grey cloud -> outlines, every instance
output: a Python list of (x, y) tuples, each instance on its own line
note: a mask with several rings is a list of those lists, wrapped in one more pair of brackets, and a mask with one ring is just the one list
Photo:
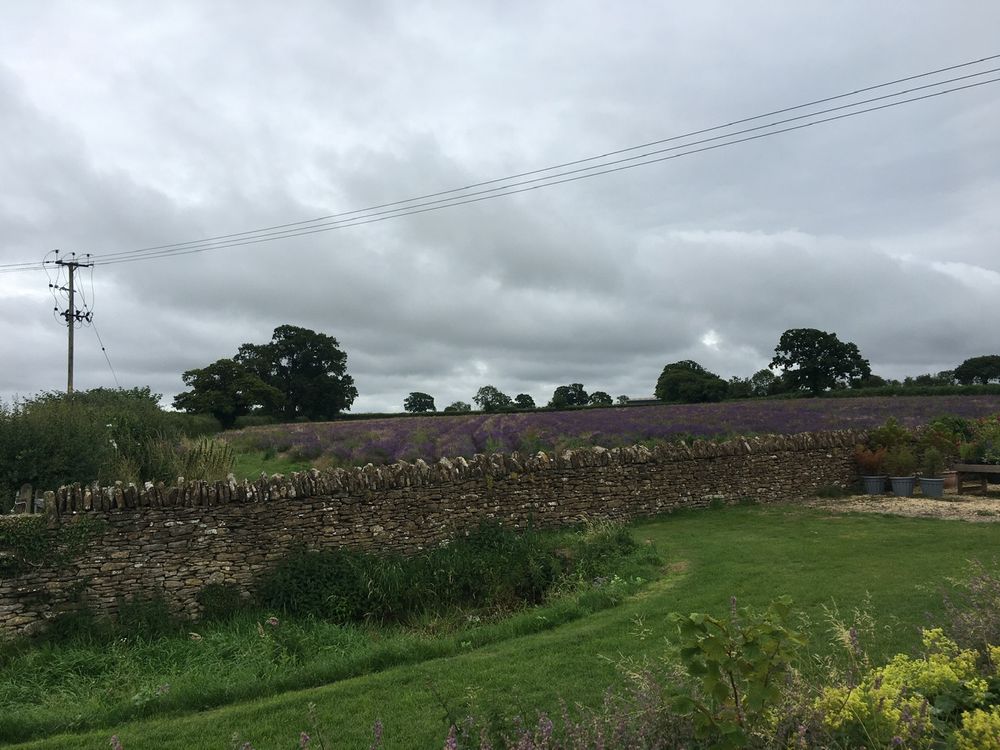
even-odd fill
[[(931, 102), (494, 201), (284, 241), (96, 269), (97, 323), (122, 382), (175, 394), (183, 371), (231, 354), (244, 341), (267, 341), (274, 326), (289, 322), (322, 330), (340, 339), (362, 396), (354, 409), (397, 409), (411, 389), (434, 393), (440, 405), (471, 397), (485, 382), (546, 401), (555, 385), (575, 381), (614, 394), (648, 395), (664, 363), (692, 357), (723, 376), (747, 375), (766, 364), (783, 329), (813, 325), (857, 343), (879, 373), (898, 376), (953, 366), (968, 356), (1000, 349), (1000, 341), (966, 336), (997, 315), (998, 166), (996, 95), (988, 87)], [(0, 31), (6, 66), (0, 73), (0, 263), (36, 259), (53, 247), (104, 252), (177, 242), (349, 210), (603, 152), (990, 53), (1000, 11), (993, 3), (973, 3), (960, 15), (947, 3), (847, 3), (821, 8), (796, 3), (655, 5), (545, 4), (294, 4), (277, 13), (270, 2), (234, 6), (175, 3), (137, 14), (124, 5), (67, 3), (16, 9)], [(1, 357), (0, 394), (61, 387), (66, 346), (39, 274), (0, 275)], [(111, 376), (91, 331), (83, 331), (77, 369), (82, 384), (107, 385)]]

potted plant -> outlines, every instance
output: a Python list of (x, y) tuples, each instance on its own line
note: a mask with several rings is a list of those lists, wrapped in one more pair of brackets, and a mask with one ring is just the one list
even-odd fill
[(882, 468), (886, 452), (884, 447), (870, 449), (860, 444), (855, 447), (854, 458), (860, 472), (865, 494), (875, 495), (883, 493), (887, 478)]
[(943, 497), (944, 481), (942, 474), (944, 466), (944, 457), (940, 450), (932, 446), (924, 450), (921, 470), (920, 483), (922, 494), (929, 497), (939, 498)]
[(961, 462), (967, 464), (975, 464), (982, 463), (982, 451), (980, 445), (976, 442), (964, 442), (959, 447), (959, 457)]
[(917, 460), (912, 450), (907, 445), (897, 445), (886, 452), (884, 464), (889, 474), (893, 494), (903, 497), (912, 497), (916, 481), (915, 472), (917, 465)]

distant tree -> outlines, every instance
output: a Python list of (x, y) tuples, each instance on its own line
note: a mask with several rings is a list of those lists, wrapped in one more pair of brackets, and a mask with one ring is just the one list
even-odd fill
[(881, 387), (888, 385), (887, 381), (883, 378), (874, 374), (868, 375), (870, 376), (854, 379), (856, 380), (851, 381), (850, 386), (853, 389), (861, 389)]
[(524, 393), (520, 393), (514, 399), (514, 405), (519, 409), (535, 409), (536, 405), (531, 395)]
[(692, 403), (721, 401), (727, 394), (727, 383), (717, 375), (708, 371), (696, 362), (689, 360), (685, 360), (666, 365), (657, 381), (654, 393), (657, 398), (664, 401)]
[(444, 408), (443, 412), (470, 412), (472, 409), (471, 405), (466, 402), (461, 401), (457, 401)]
[(734, 399), (741, 399), (748, 398), (753, 395), (751, 380), (748, 378), (743, 378), (736, 376), (732, 376), (727, 383), (727, 398)]
[(967, 359), (955, 369), (954, 376), (960, 385), (985, 384), (995, 381), (1000, 381), (1000, 355), (985, 355)]
[(589, 397), (582, 384), (578, 383), (571, 383), (573, 384), (560, 386), (556, 388), (548, 405), (551, 408), (565, 408), (575, 406), (586, 406), (589, 402)]
[(237, 418), (249, 414), (255, 410), (272, 411), (279, 407), (284, 397), (279, 390), (268, 384), (244, 366), (232, 359), (223, 358), (203, 368), (192, 369), (183, 373), (182, 380), (190, 389), (175, 396), (173, 403), (175, 408), (191, 413), (212, 414), (224, 428), (231, 427)]
[(328, 335), (292, 325), (283, 325), (274, 329), (272, 340), (267, 345), (243, 344), (234, 359), (284, 395), (279, 413), (286, 419), (302, 417), (312, 420), (329, 418), (350, 407), (358, 394), (353, 379), (346, 371), (347, 356), (340, 348), (336, 339)]
[(588, 400), (588, 405), (592, 406), (605, 407), (613, 405), (613, 399), (608, 393), (601, 391), (596, 391), (591, 393)]
[(909, 376), (905, 377), (902, 384), (905, 386), (950, 386), (955, 384), (955, 371), (951, 370), (945, 370), (934, 374), (926, 373), (912, 377)]
[(752, 375), (750, 379), (750, 385), (751, 395), (757, 397), (761, 397), (774, 394), (778, 388), (779, 380), (775, 374), (769, 369), (763, 368)]
[(871, 373), (868, 361), (862, 358), (856, 344), (849, 342), (841, 342), (835, 333), (829, 333), (815, 329), (806, 328), (785, 330), (780, 339), (770, 366), (783, 368), (782, 378), (795, 390), (808, 390), (815, 396), (828, 389), (849, 385), (852, 380), (869, 377)]
[(626, 406), (630, 401), (630, 397), (626, 395), (619, 395), (616, 400), (616, 405), (621, 406)]
[(419, 392), (411, 392), (404, 401), (404, 410), (411, 413), (416, 413), (435, 412), (436, 410), (433, 397), (425, 393)]
[(513, 403), (510, 397), (492, 385), (482, 386), (472, 400), (479, 406), (481, 410), (488, 412), (498, 411), (510, 407)]

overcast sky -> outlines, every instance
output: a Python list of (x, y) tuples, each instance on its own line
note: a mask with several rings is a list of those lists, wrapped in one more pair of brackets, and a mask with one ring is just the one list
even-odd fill
[[(360, 394), (352, 411), (398, 410), (409, 391), (426, 391), (442, 407), (488, 384), (546, 402), (557, 385), (576, 381), (614, 395), (648, 396), (664, 363), (691, 358), (723, 376), (748, 376), (767, 364), (784, 329), (814, 326), (856, 343), (877, 374), (894, 377), (951, 368), (968, 357), (1000, 350), (1000, 83), (601, 177), (434, 212), (280, 241), (97, 268), (80, 279), (122, 386), (148, 385), (170, 398), (183, 388), (181, 372), (233, 354), (242, 342), (265, 343), (276, 326), (289, 322), (337, 337)], [(200, 239), (385, 203), (631, 146), (1000, 52), (1000, 4), (993, 2), (412, 2), (5, 2), (0, 10), (0, 263), (40, 261), (49, 250), (104, 253)], [(66, 336), (42, 271), (0, 274), (0, 398), (65, 388)], [(77, 331), (76, 388), (115, 385), (92, 328)]]

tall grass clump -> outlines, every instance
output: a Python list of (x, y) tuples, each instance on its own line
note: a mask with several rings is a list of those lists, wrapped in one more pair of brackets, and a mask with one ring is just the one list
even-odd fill
[(595, 526), (581, 533), (546, 533), (531, 528), (520, 532), (485, 523), (472, 533), (408, 558), (398, 554), (376, 555), (343, 549), (316, 551), (301, 549), (292, 552), (260, 580), (257, 591), (261, 606), (300, 616), (314, 616), (338, 622), (401, 622), (426, 614), (440, 613), (456, 607), (490, 607), (507, 610), (541, 602), (558, 582), (594, 579), (611, 571), (621, 558), (632, 553), (636, 546), (626, 528), (609, 525)]
[(222, 477), (232, 464), (232, 451), (215, 444), (194, 439), (219, 431), (219, 423), (210, 417), (177, 414), (164, 411), (159, 407), (159, 396), (148, 388), (98, 389), (71, 394), (45, 393), (8, 405), (0, 404), (0, 508), (9, 508), (8, 500), (21, 484), (29, 483), (39, 489), (52, 489), (70, 482), (167, 480), (181, 475), (202, 478)]

